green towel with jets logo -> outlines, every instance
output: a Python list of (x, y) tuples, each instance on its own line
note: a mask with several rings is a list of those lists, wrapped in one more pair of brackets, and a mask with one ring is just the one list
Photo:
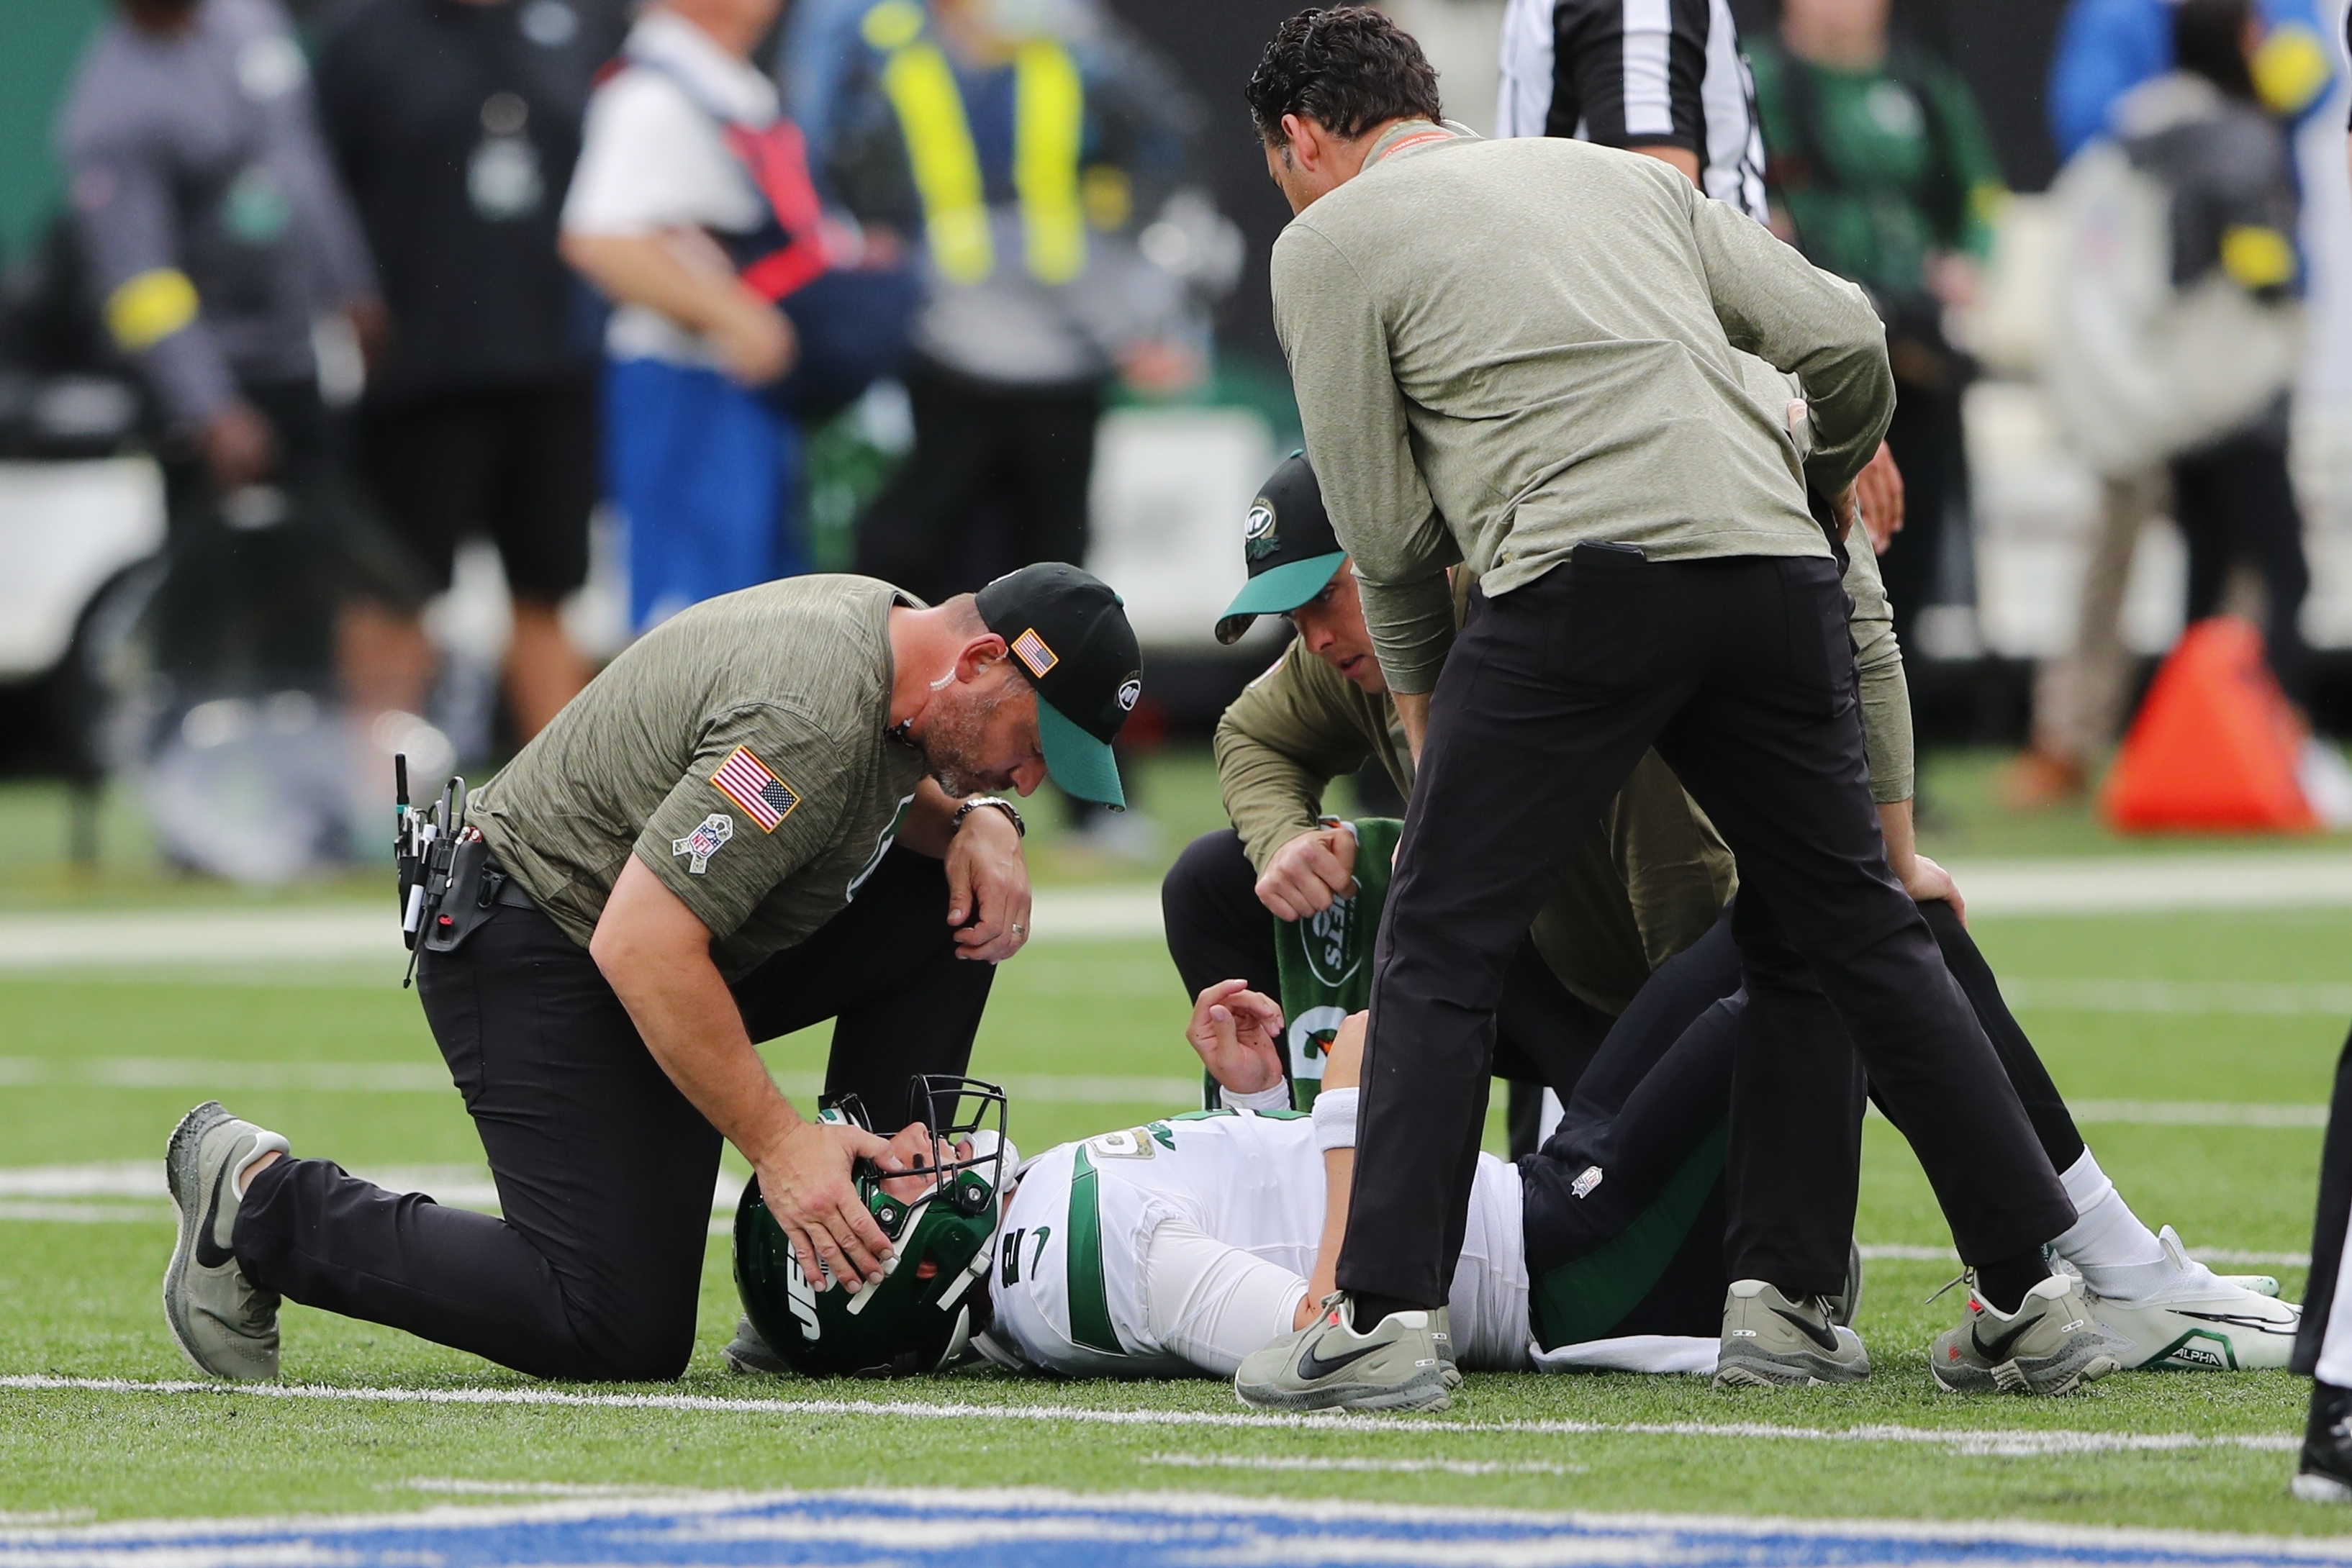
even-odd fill
[[(1368, 1007), (1372, 976), (1374, 946), (1391, 873), (1391, 862), (1403, 824), (1399, 820), (1370, 818), (1349, 823), (1359, 841), (1354, 871), (1357, 892), (1308, 918), (1294, 922), (1275, 920), (1276, 947), (1286, 1029), (1284, 1054), (1295, 1109), (1310, 1110), (1322, 1079), (1327, 1051), (1344, 1018)], [(1209, 1106), (1220, 1104), (1213, 1079), (1205, 1085)]]

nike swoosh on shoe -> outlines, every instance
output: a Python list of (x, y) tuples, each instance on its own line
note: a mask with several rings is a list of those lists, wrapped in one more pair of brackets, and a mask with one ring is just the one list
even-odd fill
[(1997, 1364), (2008, 1361), (2015, 1343), (2034, 1325), (2032, 1321), (2015, 1322), (1989, 1344), (1972, 1324), (1970, 1331), (1971, 1339), (1977, 1352), (1987, 1360)]
[(196, 1236), (194, 1255), (196, 1264), (206, 1269), (217, 1268), (234, 1261), (234, 1250), (219, 1247), (214, 1239), (221, 1188), (226, 1183), (228, 1175), (226, 1166), (214, 1186), (210, 1200)]
[(1774, 1306), (1771, 1311), (1800, 1330), (1812, 1343), (1826, 1352), (1833, 1354), (1839, 1349), (1839, 1342), (1833, 1329), (1817, 1326), (1802, 1314)]
[(1303, 1347), (1296, 1367), (1302, 1381), (1314, 1382), (1332, 1375), (1375, 1353), (1381, 1347), (1376, 1344), (1360, 1348), (1328, 1360), (1317, 1356), (1315, 1345), (1312, 1342)]

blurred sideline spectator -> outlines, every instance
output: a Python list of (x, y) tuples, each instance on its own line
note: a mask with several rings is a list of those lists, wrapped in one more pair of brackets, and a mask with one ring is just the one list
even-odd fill
[(786, 110), (804, 135), (811, 168), (823, 172), (831, 163), (835, 127), (846, 83), (856, 75), (864, 48), (859, 35), (862, 19), (880, 0), (795, 0), (787, 12), (783, 35), (779, 43), (776, 76), (782, 88)]
[[(2172, 25), (2174, 0), (2070, 0), (2060, 26), (2048, 86), (2049, 123), (2062, 158), (2070, 158), (2092, 139), (2110, 132), (2113, 106), (2131, 89), (2172, 68), (2175, 62)], [(2324, 102), (2335, 78), (2335, 66), (2314, 0), (2263, 0), (2255, 10), (2263, 32), (2251, 69), (2262, 102), (2275, 114), (2298, 118)]]
[(603, 436), (608, 489), (625, 514), (630, 540), (631, 620), (640, 630), (695, 601), (803, 569), (798, 544), (787, 531), (797, 480), (799, 436), (792, 420), (757, 390), (782, 380), (798, 357), (796, 332), (772, 302), (741, 279), (715, 235), (752, 235), (772, 221), (770, 204), (729, 145), (730, 132), (771, 133), (782, 123), (776, 89), (749, 57), (775, 19), (781, 0), (664, 0), (645, 9), (625, 43), (622, 68), (592, 96), (580, 158), (562, 214), (562, 255), (617, 306), (606, 331)]
[(1914, 629), (1937, 584), (1948, 518), (1967, 527), (1967, 477), (1960, 404), (1971, 367), (1945, 337), (1943, 312), (1973, 299), (2005, 187), (1971, 97), (1955, 70), (1911, 45), (1888, 37), (1888, 0), (1787, 0), (1778, 37), (1762, 40), (1750, 53), (1769, 167), (1780, 202), (1775, 223), (1815, 264), (1864, 285), (1885, 320), (1900, 402), (1886, 442), (1903, 476), (1903, 529), (1882, 547), (1882, 569), (1906, 658), (1918, 648)]
[(91, 287), (111, 338), (135, 362), (161, 408), (173, 568), (154, 607), (163, 660), (199, 684), (302, 685), (328, 667), (339, 671), (345, 695), (362, 711), (399, 706), (415, 684), (399, 604), (414, 593), (346, 503), (336, 423), (322, 397), (313, 329), (320, 318), (342, 311), (362, 340), (381, 332), (382, 311), (361, 232), (335, 180), (313, 120), (307, 60), (274, 0), (125, 0), (83, 57), (58, 119), (58, 144)]
[[(2295, 243), (2301, 197), (2287, 136), (2261, 103), (2251, 68), (2261, 53), (2262, 35), (2246, 0), (2181, 0), (2173, 16), (2177, 71), (2166, 79), (2177, 104), (2145, 104), (2154, 126), (2140, 133), (2126, 114), (2117, 117), (2135, 162), (2159, 177), (2171, 195), (2171, 282), (2184, 292), (2217, 272), (2264, 306), (2291, 309), (2302, 288)], [(2259, 417), (2215, 440), (2171, 458), (2174, 516), (2188, 547), (2187, 619), (2191, 622), (2219, 612), (2230, 568), (2242, 559), (2257, 568), (2265, 590), (2265, 642), (2270, 664), (2288, 698), (2299, 707), (2305, 702), (2310, 653), (2299, 628), (2299, 613), (2310, 582), (2303, 541), (2303, 521), (2287, 469), (2289, 393), (2284, 386)]]
[[(318, 93), (330, 141), (367, 233), (390, 322), (370, 372), (361, 426), (364, 471), (432, 590), (446, 591), (459, 538), (482, 534), (498, 543), (514, 607), (505, 687), (519, 739), (529, 739), (585, 684), (590, 669), (562, 632), (559, 606), (587, 577), (589, 514), (597, 497), (593, 351), (577, 283), (557, 256), (557, 215), (575, 162), (591, 78), (607, 52), (567, 0), (360, 0), (329, 31), (320, 59)], [(426, 663), (420, 624), (405, 627)], [(422, 690), (400, 706), (422, 712)]]
[[(2035, 675), (2032, 745), (2002, 774), (2001, 794), (2013, 808), (2032, 809), (2074, 798), (2086, 789), (2092, 766), (2120, 732), (2135, 665), (2120, 627), (2124, 598), (2139, 537), (2149, 520), (2172, 507), (2166, 465), (2156, 461), (2102, 476), (2102, 506), (2080, 592), (2075, 643), (2066, 654), (2042, 662)], [(2135, 89), (2164, 74), (2175, 62), (2176, 8), (2165, 0), (2073, 0), (2063, 21), (2048, 92), (2053, 137), (2070, 159), (2099, 137), (2116, 137), (2118, 104)], [(2297, 118), (2325, 100), (2335, 73), (2309, 0), (2264, 0), (2256, 16), (2264, 29), (2247, 74), (2262, 101), (2273, 114)], [(2066, 333), (2052, 351), (2067, 352)]]
[(936, 601), (1033, 560), (1084, 560), (1096, 425), (1114, 371), (1148, 390), (1178, 390), (1204, 373), (1200, 350), (1182, 342), (1184, 290), (1180, 278), (1145, 257), (1134, 235), (1183, 178), (1191, 103), (1171, 77), (1071, 0), (881, 0), (859, 19), (856, 62), (830, 120), (832, 183), (859, 221), (920, 237), (925, 300), (914, 322), (908, 384), (914, 419), (914, 449), (859, 523), (857, 568)]
[(2233, 563), (2248, 559), (2263, 578), (2269, 660), (2289, 698), (2301, 704), (2309, 658), (2296, 619), (2310, 580), (2287, 464), (2288, 392), (2305, 344), (2294, 236), (2300, 201), (2284, 128), (2259, 104), (2248, 66), (2258, 37), (2244, 0), (2183, 0), (2172, 17), (2179, 67), (2130, 90), (2111, 110), (2111, 135), (2087, 143), (2062, 173), (2052, 196), (2065, 236), (2061, 288), (2044, 371), (2053, 408), (2073, 445), (2105, 476), (2108, 503), (2086, 567), (2076, 648), (2046, 666), (2038, 684), (2034, 747), (2004, 775), (2004, 793), (2014, 806), (2042, 805), (2082, 789), (2094, 755), (2112, 738), (2130, 667), (2116, 626), (2137, 538), (2167, 491), (2189, 550), (2188, 621), (2218, 613)]

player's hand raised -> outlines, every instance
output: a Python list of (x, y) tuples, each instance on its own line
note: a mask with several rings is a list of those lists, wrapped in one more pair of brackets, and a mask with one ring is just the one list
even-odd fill
[(1248, 988), (1245, 980), (1231, 979), (1209, 987), (1201, 992), (1186, 1031), (1188, 1040), (1218, 1083), (1238, 1094), (1257, 1093), (1281, 1083), (1284, 1076), (1281, 1045), (1285, 1019), (1278, 1003)]

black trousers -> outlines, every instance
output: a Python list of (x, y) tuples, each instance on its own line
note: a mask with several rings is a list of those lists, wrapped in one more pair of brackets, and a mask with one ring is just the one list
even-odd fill
[(1799, 1295), (1839, 1290), (1847, 1258), (1810, 1244), (1788, 1218), (1822, 1201), (1822, 1165), (1846, 1159), (1853, 1136), (1822, 1076), (1852, 1072), (1790, 1018), (1784, 975), (1809, 969), (1921, 1158), (1966, 1260), (2012, 1258), (2065, 1229), (2074, 1211), (1916, 906), (1888, 872), (1869, 787), (1845, 599), (1833, 560), (1753, 558), (1651, 563), (1589, 548), (1538, 581), (1493, 600), (1456, 641), (1440, 679), (1377, 951), (1356, 1174), (1338, 1282), (1347, 1291), (1433, 1306), (1443, 1302), (1460, 1249), (1505, 977), (1570, 840), (1566, 825), (1591, 821), (1653, 744), (1731, 844), (1746, 887), (1736, 931), (1761, 1023), (1736, 1061), (1727, 1165), (1727, 1267)]
[(585, 582), (589, 567), (589, 519), (599, 497), (598, 404), (593, 378), (581, 377), (539, 383), (452, 392), (388, 408), (368, 407), (361, 425), (362, 469), (386, 509), (390, 523), (433, 592), (449, 588), (457, 546), (467, 537), (483, 536), (497, 545), (510, 593), (533, 604), (553, 605)]
[(1945, 528), (1954, 519), (1966, 526), (1969, 500), (1962, 402), (1964, 384), (1956, 381), (1930, 387), (1908, 382), (1899, 382), (1896, 411), (1885, 438), (1904, 477), (1906, 496), (1904, 527), (1878, 561), (1895, 618), (1895, 633), (1907, 656), (1916, 645), (1913, 634), (1918, 612), (1932, 602), (1943, 558)]
[[(1536, 1326), (1547, 1345), (1580, 1337), (1646, 1333), (1712, 1335), (1717, 1330), (1729, 1270), (1719, 1142), (1728, 1116), (1735, 1067), (1759, 1019), (1741, 988), (1743, 967), (1728, 915), (1697, 944), (1661, 967), (1610, 1035), (1572, 1096), (1564, 1096), (1563, 1120), (1537, 1156), (1519, 1161)], [(2037, 1052), (2006, 1005), (1988, 964), (1949, 904), (1933, 902), (1919, 907), (1947, 964), (1983, 1026), (2053, 1166), (2063, 1170), (2082, 1156), (2084, 1142)], [(1852, 1236), (1854, 1195), (1849, 1186), (1783, 1219), (1806, 1232), (1809, 1249), (1843, 1252)], [(1864, 1082), (1850, 1068), (1843, 1078), (1828, 1071), (1815, 1091), (1859, 1134)], [(1824, 1007), (1820, 1021), (1834, 1051), (1854, 1060), (1842, 1029)], [(1669, 1196), (1679, 1177), (1701, 1190), (1696, 1203)], [(1579, 1196), (1577, 1178), (1596, 1167), (1602, 1177)]]
[[(690, 1357), (721, 1138), (656, 1063), (589, 955), (537, 909), (502, 907), (457, 953), (421, 960), (418, 983), (427, 1019), (481, 1138), (504, 1212), (497, 1218), (381, 1189), (321, 1159), (280, 1160), (256, 1176), (237, 1214), (234, 1249), (251, 1280), (302, 1303), (395, 1327), (544, 1378), (660, 1381), (678, 1376)], [(940, 862), (894, 849), (852, 904), (805, 942), (779, 955), (732, 988), (752, 1040), (764, 1040), (835, 1019), (827, 1092), (859, 1093), (881, 1132), (904, 1124), (909, 1075), (964, 1071), (993, 975), (992, 966), (953, 957)]]
[(2264, 632), (2268, 660), (2286, 696), (2298, 704), (2306, 699), (2311, 653), (2299, 629), (2299, 612), (2310, 586), (2300, 509), (2291, 484), (2284, 432), (2261, 431), (2241, 434), (2173, 460), (2174, 514), (2188, 549), (2187, 617), (2192, 623), (2219, 611), (2231, 567), (2242, 559), (2251, 561), (2263, 580), (2266, 602)]
[[(1272, 915), (1255, 894), (1256, 876), (1236, 832), (1230, 829), (1202, 835), (1184, 849), (1162, 881), (1163, 924), (1169, 950), (1189, 998), (1226, 978), (1243, 978), (1262, 994), (1280, 999)], [(1538, 1089), (1550, 1086), (1565, 1103), (1616, 1021), (1565, 988), (1529, 943), (1524, 940), (1510, 962), (1497, 1011), (1494, 1075)]]
[(1083, 562), (1087, 540), (1088, 497), (1096, 434), (1104, 392), (1097, 381), (1029, 388), (978, 382), (934, 365), (919, 365), (907, 378), (914, 421), (914, 447), (858, 524), (856, 570), (898, 584), (934, 603), (981, 586), (1003, 571), (1039, 561)]
[(2352, 1223), (2352, 1036), (2348, 1036), (2338, 1061), (2324, 1145), (2309, 1270), (2302, 1319), (2289, 1364), (2291, 1371), (2315, 1376), (2344, 1265), (2347, 1223)]

